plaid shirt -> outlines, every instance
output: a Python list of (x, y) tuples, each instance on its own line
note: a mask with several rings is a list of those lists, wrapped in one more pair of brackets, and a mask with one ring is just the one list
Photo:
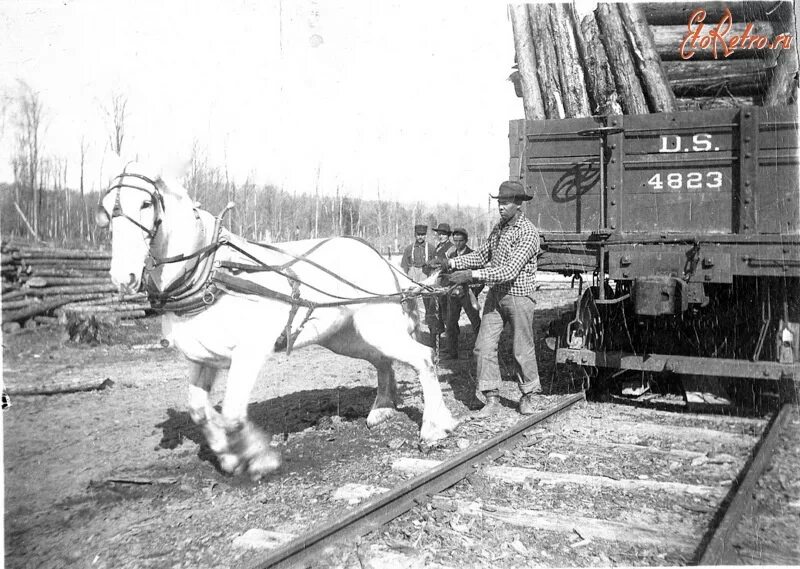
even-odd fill
[(507, 293), (513, 296), (530, 296), (534, 291), (537, 256), (540, 251), (540, 239), (538, 230), (522, 211), (513, 224), (505, 224), (501, 222), (494, 226), (486, 242), (471, 253), (453, 258), (450, 262), (454, 269), (473, 269), (473, 278), (487, 283), (501, 296)]

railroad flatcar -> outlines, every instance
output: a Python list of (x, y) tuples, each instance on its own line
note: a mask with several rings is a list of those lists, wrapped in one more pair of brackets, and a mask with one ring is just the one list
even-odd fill
[(793, 393), (800, 368), (800, 229), (797, 107), (747, 107), (717, 110), (535, 121), (510, 121), (510, 178), (522, 181), (534, 197), (526, 211), (543, 234), (540, 270), (576, 275), (592, 274), (571, 311), (550, 326), (557, 364), (571, 362), (584, 368), (591, 390), (619, 387), (617, 379), (633, 375), (652, 378), (726, 378), (726, 383), (756, 391), (768, 386), (785, 397)]

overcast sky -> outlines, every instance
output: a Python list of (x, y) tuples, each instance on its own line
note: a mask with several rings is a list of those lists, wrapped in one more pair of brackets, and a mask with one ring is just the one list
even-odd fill
[[(19, 1), (1, 0), (0, 5), (0, 88), (12, 94), (19, 78), (39, 92), (46, 111), (45, 153), (70, 160), (70, 177), (77, 176), (77, 159), (82, 135), (91, 143), (90, 183), (100, 183), (100, 163), (109, 143), (101, 109), (117, 91), (128, 98), (125, 151), (157, 163), (190, 156), (193, 140), (206, 149), (213, 164), (227, 167), (236, 179), (281, 185), (290, 191), (313, 191), (318, 167), (323, 191), (333, 192), (338, 184), (349, 194), (373, 198), (379, 185), (382, 197), (404, 200), (449, 201), (482, 206), (508, 173), (508, 121), (523, 116), (522, 104), (507, 79), (513, 63), (513, 38), (503, 2), (386, 2), (347, 0), (259, 1)], [(9, 158), (14, 146), (14, 119), (7, 114), (1, 134), (0, 181), (10, 180)]]

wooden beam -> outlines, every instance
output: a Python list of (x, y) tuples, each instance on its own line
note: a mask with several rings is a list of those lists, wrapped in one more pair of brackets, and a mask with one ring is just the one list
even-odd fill
[(791, 7), (791, 2), (735, 2), (645, 2), (640, 5), (650, 25), (680, 25), (687, 26), (691, 13), (699, 8), (703, 8), (707, 13), (706, 22), (715, 25), (720, 21), (724, 14), (725, 8), (729, 8), (734, 22), (751, 22), (757, 20), (762, 20), (779, 18), (782, 9), (780, 5), (785, 4)]
[(74, 249), (53, 248), (41, 247), (20, 247), (16, 252), (18, 258), (27, 258), (50, 259), (56, 260), (61, 259), (92, 259), (109, 260), (113, 257), (110, 251), (98, 251)]
[[(688, 33), (687, 26), (683, 25), (651, 25), (656, 50), (662, 60), (682, 60), (680, 49), (681, 45)], [(749, 23), (734, 23), (725, 37), (729, 38), (742, 35), (747, 25), (751, 24), (750, 35), (760, 35), (772, 38), (774, 34), (772, 23), (767, 21), (754, 21)], [(724, 56), (724, 47), (717, 41), (717, 59), (743, 59), (757, 57), (774, 57), (774, 53), (770, 50), (758, 49), (748, 44), (745, 48), (736, 48), (729, 56)], [(710, 47), (706, 49), (695, 49), (691, 60), (701, 60), (714, 59), (714, 53)]]
[(619, 8), (620, 14), (627, 30), (633, 56), (636, 63), (650, 110), (654, 112), (675, 112), (677, 108), (675, 98), (655, 46), (653, 35), (641, 9), (637, 4), (627, 3), (620, 3)]
[(114, 385), (114, 382), (108, 378), (85, 378), (80, 377), (54, 381), (47, 381), (39, 383), (21, 384), (5, 383), (5, 391), (11, 395), (45, 395), (105, 389)]
[[(658, 423), (631, 421), (622, 421), (616, 420), (612, 423), (603, 423), (607, 430), (607, 435), (613, 437), (616, 431), (621, 437), (629, 433), (634, 433), (638, 436), (653, 436), (662, 439), (668, 438), (672, 440), (695, 443), (736, 445), (744, 447), (752, 446), (757, 440), (756, 436), (745, 433), (735, 433), (713, 429), (705, 426), (701, 427), (691, 427), (667, 425)], [(589, 424), (586, 428), (592, 428)]]
[[(666, 481), (631, 479), (617, 479), (604, 476), (600, 476), (542, 471), (524, 467), (502, 466), (486, 466), (479, 471), (489, 478), (506, 483), (521, 483), (535, 481), (542, 485), (565, 485), (570, 484), (594, 488), (608, 488), (633, 492), (642, 492), (649, 491), (681, 496), (688, 495), (720, 498), (727, 493), (728, 488), (723, 486), (708, 486)], [(391, 468), (395, 471), (415, 475), (424, 473), (439, 465), (441, 461), (405, 457), (393, 461)]]
[(578, 47), (583, 61), (593, 113), (597, 115), (619, 115), (623, 112), (618, 99), (614, 79), (606, 52), (601, 40), (598, 25), (593, 11), (587, 10), (583, 12), (577, 10), (573, 13), (576, 21), (575, 26), (578, 31), (576, 35)]
[(776, 66), (773, 72), (771, 81), (764, 100), (764, 106), (776, 106), (789, 105), (797, 101), (798, 79), (798, 55), (796, 49), (792, 49), (782, 50), (778, 57)]
[(551, 511), (520, 509), (492, 505), (490, 509), (477, 502), (469, 502), (437, 495), (432, 498), (433, 506), (465, 516), (480, 516), (493, 519), (514, 526), (531, 528), (536, 530), (575, 534), (584, 539), (614, 541), (623, 543), (688, 549), (696, 544), (696, 534), (689, 526), (678, 529), (674, 526), (670, 527), (657, 525), (656, 520), (646, 519), (640, 515), (640, 523), (615, 520), (606, 520), (576, 515), (572, 513), (559, 514)]
[(797, 101), (798, 87), (798, 48), (796, 42), (798, 38), (795, 35), (795, 17), (793, 11), (788, 11), (784, 19), (775, 25), (775, 34), (787, 34), (790, 38), (792, 43), (789, 48), (780, 50), (770, 84), (764, 99), (764, 106), (780, 106), (792, 104)]
[(701, 61), (674, 61), (664, 62), (664, 66), (671, 85), (677, 96), (726, 94), (751, 96), (764, 93), (768, 87), (772, 73), (772, 67), (769, 63), (759, 59), (725, 61), (721, 60)]
[(89, 294), (80, 295), (78, 299), (70, 296), (53, 299), (49, 299), (45, 301), (34, 303), (27, 307), (12, 311), (4, 311), (2, 315), (2, 319), (4, 323), (25, 320), (36, 315), (42, 315), (63, 305), (75, 300), (84, 300), (92, 298), (98, 298), (102, 296), (102, 292)]
[(544, 106), (537, 76), (537, 65), (527, 5), (523, 4), (510, 4), (509, 9), (513, 32), (520, 87), (526, 120), (540, 120), (546, 118)]
[(577, 49), (577, 44), (572, 23), (571, 8), (566, 8), (563, 4), (557, 3), (551, 5), (549, 16), (558, 58), (558, 68), (566, 118), (576, 118), (592, 116), (584, 74), (580, 61)]
[(647, 114), (649, 110), (637, 75), (637, 71), (631, 56), (628, 40), (618, 8), (616, 4), (600, 3), (595, 11), (602, 41), (609, 59), (617, 90), (621, 96), (622, 107), (626, 114)]
[(562, 95), (562, 88), (558, 68), (558, 61), (555, 49), (555, 40), (549, 22), (549, 14), (552, 6), (548, 4), (532, 4), (528, 6), (530, 24), (537, 64), (537, 73), (547, 119), (558, 119), (566, 117)]

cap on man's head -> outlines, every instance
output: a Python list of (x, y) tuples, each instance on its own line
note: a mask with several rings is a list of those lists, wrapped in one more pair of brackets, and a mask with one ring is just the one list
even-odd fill
[(450, 226), (448, 223), (439, 223), (439, 225), (433, 230), (438, 233), (443, 233), (449, 235), (452, 233)]
[(532, 200), (532, 196), (526, 193), (525, 187), (520, 182), (514, 181), (505, 181), (500, 185), (498, 195), (489, 197), (496, 199), (518, 199), (524, 201)]
[(415, 235), (426, 235), (428, 230), (428, 229), (427, 225), (423, 225), (421, 224), (419, 225), (415, 225)]
[(466, 229), (462, 228), (454, 228), (452, 232), (454, 236), (457, 235), (462, 235), (466, 241), (467, 238), (468, 240), (468, 233)]

